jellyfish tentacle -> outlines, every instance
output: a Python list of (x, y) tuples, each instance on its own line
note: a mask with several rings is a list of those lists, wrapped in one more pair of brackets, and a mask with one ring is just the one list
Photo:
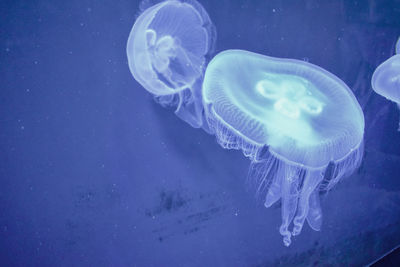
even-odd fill
[(273, 204), (281, 198), (281, 192), (282, 176), (280, 175), (276, 175), (272, 183), (269, 188), (265, 199), (264, 206), (267, 208), (271, 207)]
[(322, 223), (322, 212), (320, 204), (320, 200), (318, 186), (311, 194), (309, 198), (309, 210), (307, 216), (307, 221), (309, 225), (312, 229), (316, 231), (320, 231)]
[(294, 226), (292, 232), (293, 236), (299, 235), (301, 231), (308, 213), (310, 209), (309, 204), (310, 195), (315, 191), (318, 185), (319, 185), (323, 178), (322, 174), (318, 171), (313, 171), (311, 172), (306, 172), (305, 176), (299, 199), (296, 216), (293, 221)]
[(201, 90), (200, 89), (201, 84), (196, 82), (191, 88), (195, 91), (183, 90), (179, 92), (179, 102), (175, 114), (180, 118), (188, 123), (195, 128), (200, 128), (203, 123), (202, 115), (203, 107), (202, 102), (197, 99), (201, 97), (194, 92)]
[(298, 190), (299, 178), (298, 174), (289, 167), (288, 173), (283, 177), (282, 186), (282, 199), (281, 197), (282, 205), (282, 223), (280, 227), (280, 233), (283, 237), (283, 242), (285, 246), (289, 246), (291, 243), (291, 232), (287, 229), (292, 221), (294, 216), (296, 212), (298, 200)]

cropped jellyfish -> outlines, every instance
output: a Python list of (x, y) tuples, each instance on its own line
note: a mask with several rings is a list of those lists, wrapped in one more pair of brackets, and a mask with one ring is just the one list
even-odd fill
[(265, 196), (264, 207), (269, 207), (281, 199), (282, 223), (280, 227), (280, 233), (286, 246), (291, 245), (291, 237), (300, 234), (306, 219), (311, 228), (317, 231), (321, 230), (322, 216), (319, 199), (319, 190), (329, 190), (343, 177), (350, 175), (360, 164), (363, 152), (364, 118), (362, 110), (350, 89), (338, 78), (324, 69), (306, 62), (292, 59), (279, 59), (241, 50), (227, 50), (216, 55), (208, 65), (203, 84), (203, 100), (207, 122), (222, 148), (233, 149), (240, 149), (251, 161), (249, 177), (257, 186), (257, 192)]
[(195, 128), (201, 127), (203, 110), (201, 100), (201, 87), (207, 58), (213, 49), (216, 38), (216, 31), (207, 13), (201, 5), (194, 0), (187, 1), (169, 0), (161, 2), (146, 9), (136, 20), (130, 33), (127, 44), (127, 54), (130, 71), (135, 79), (148, 91), (154, 95), (156, 100), (162, 105), (176, 108), (175, 114)]
[[(378, 94), (396, 103), (400, 111), (400, 37), (396, 45), (396, 54), (391, 57), (378, 66), (374, 72), (372, 77), (371, 84), (374, 91)], [(399, 122), (398, 131), (400, 131), (400, 120)]]

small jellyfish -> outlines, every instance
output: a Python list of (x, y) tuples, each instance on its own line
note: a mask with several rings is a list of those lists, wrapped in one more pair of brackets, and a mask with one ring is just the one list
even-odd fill
[[(396, 103), (400, 111), (400, 37), (396, 45), (396, 55), (394, 55), (379, 65), (374, 72), (372, 76), (371, 84), (374, 91), (378, 94)], [(398, 131), (400, 131), (400, 123), (399, 121)]]
[[(222, 148), (239, 149), (252, 161), (248, 178), (255, 183), (258, 194), (265, 193), (265, 207), (269, 207), (280, 199), (282, 206), (282, 222), (280, 230), (285, 246), (291, 245), (291, 237), (300, 234), (306, 219), (312, 229), (319, 231), (322, 223), (322, 214), (319, 202), (319, 190), (329, 190), (343, 177), (351, 174), (360, 164), (363, 152), (364, 120), (363, 112), (352, 92), (340, 79), (318, 66), (300, 60), (274, 58), (240, 50), (227, 50), (216, 55), (208, 65), (203, 84), (203, 100), (207, 122)], [(293, 222), (293, 230), (288, 229)]]
[(203, 109), (201, 101), (201, 87), (207, 58), (215, 45), (216, 31), (207, 13), (199, 3), (193, 0), (188, 1), (168, 0), (147, 8), (136, 20), (130, 33), (127, 44), (127, 54), (130, 71), (135, 79), (148, 91), (154, 95), (156, 100), (162, 105), (175, 107), (177, 115), (192, 126), (197, 128), (202, 126), (203, 118)]

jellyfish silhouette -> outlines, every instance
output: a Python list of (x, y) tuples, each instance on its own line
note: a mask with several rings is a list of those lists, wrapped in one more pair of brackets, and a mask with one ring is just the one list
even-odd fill
[(136, 20), (130, 33), (127, 44), (127, 52), (129, 67), (134, 78), (148, 91), (154, 95), (156, 100), (162, 105), (176, 108), (175, 114), (195, 128), (201, 127), (202, 123), (203, 109), (201, 101), (201, 87), (207, 58), (213, 49), (216, 38), (216, 31), (207, 13), (199, 3), (193, 0), (187, 1), (170, 0), (159, 3), (146, 9)]
[[(380, 95), (396, 103), (400, 111), (400, 37), (396, 45), (396, 54), (385, 61), (377, 67), (372, 76), (371, 84), (374, 91)], [(400, 120), (399, 122), (398, 131), (400, 131)]]
[[(356, 99), (348, 87), (338, 78), (324, 69), (306, 62), (292, 59), (279, 59), (241, 50), (227, 50), (216, 55), (208, 65), (203, 84), (203, 100), (207, 122), (222, 147), (229, 149), (241, 149), (245, 155), (251, 159), (249, 179), (257, 184), (257, 194), (265, 193), (265, 207), (269, 207), (280, 199), (282, 208), (282, 222), (280, 230), (285, 246), (291, 245), (291, 236), (299, 235), (306, 219), (312, 229), (319, 231), (321, 227), (322, 217), (319, 199), (319, 190), (329, 190), (343, 177), (349, 175), (359, 166), (363, 152), (364, 118), (362, 111)], [(293, 231), (288, 230), (293, 221)]]

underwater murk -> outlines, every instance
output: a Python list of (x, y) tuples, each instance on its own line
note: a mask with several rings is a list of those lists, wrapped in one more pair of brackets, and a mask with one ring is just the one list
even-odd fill
[(400, 250), (400, 0), (337, 1), (161, 0), (91, 2), (87, 1), (55, 2), (41, 0), (30, 3), (19, 1), (2, 4), (3, 25), (0, 79), (5, 89), (1, 91), (2, 110), (0, 146), (3, 152), (0, 173), (4, 185), (0, 192), (0, 252), (0, 266), (114, 266), (362, 266), (384, 262), (394, 264), (393, 255)]

